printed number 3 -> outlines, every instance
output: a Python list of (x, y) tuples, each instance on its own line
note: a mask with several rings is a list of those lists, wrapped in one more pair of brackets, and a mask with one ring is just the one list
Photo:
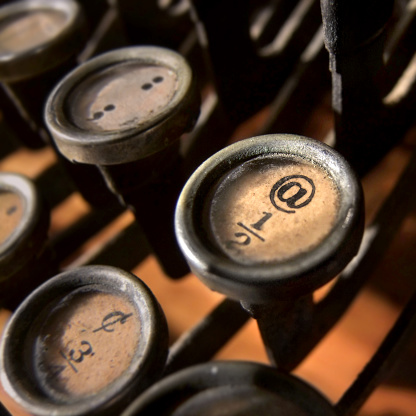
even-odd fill
[(93, 353), (93, 350), (91, 344), (86, 341), (81, 341), (81, 345), (83, 345), (87, 346), (87, 349), (84, 350), (80, 349), (78, 350), (79, 354), (78, 357), (76, 357), (74, 356), (75, 352), (76, 351), (72, 349), (69, 353), (69, 356), (71, 360), (77, 363), (79, 363), (83, 361), (85, 355), (89, 355)]

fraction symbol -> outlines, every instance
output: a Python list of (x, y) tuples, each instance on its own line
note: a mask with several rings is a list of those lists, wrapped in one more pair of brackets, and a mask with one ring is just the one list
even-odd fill
[(236, 224), (238, 225), (244, 229), (249, 232), (253, 235), (259, 239), (264, 242), (265, 241), (264, 238), (263, 238), (259, 235), (253, 231), (249, 228), (244, 225), (243, 223), (239, 222)]

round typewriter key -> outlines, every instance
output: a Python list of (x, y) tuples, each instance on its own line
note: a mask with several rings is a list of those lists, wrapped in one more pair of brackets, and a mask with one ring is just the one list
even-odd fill
[(213, 362), (188, 368), (172, 375), (160, 381), (146, 391), (124, 412), (122, 416), (143, 416), (147, 415), (180, 416), (250, 416), (265, 414), (272, 416), (335, 416), (335, 410), (324, 397), (310, 386), (299, 379), (266, 366), (247, 362), (224, 362)]
[[(0, 79), (6, 92), (26, 121), (41, 135), (46, 135), (42, 129), (43, 123), (43, 105), (49, 92), (61, 77), (71, 68), (76, 65), (76, 54), (81, 50), (85, 37), (85, 22), (79, 5), (75, 1), (67, 0), (50, 1), (46, 0), (30, 0), (26, 1), (17, 1), (0, 7)], [(31, 147), (35, 147), (35, 143), (24, 143)]]
[(34, 48), (53, 38), (61, 31), (66, 19), (66, 15), (56, 10), (42, 10), (40, 9), (28, 14), (15, 15), (10, 19), (2, 23), (0, 34), (0, 54), (16, 53), (20, 53)]
[(176, 229), (180, 245), (192, 269), (208, 286), (233, 298), (250, 303), (265, 303), (279, 299), (283, 300), (308, 294), (333, 278), (340, 272), (357, 252), (363, 229), (363, 212), (361, 187), (344, 159), (330, 148), (312, 139), (289, 135), (268, 135), (245, 140), (234, 144), (222, 150), (205, 162), (194, 174), (185, 186), (178, 203), (176, 215)]
[(208, 159), (191, 177), (184, 188), (178, 202), (176, 213), (176, 229), (178, 240), (192, 271), (210, 288), (240, 301), (242, 305), (257, 321), (270, 360), (280, 367), (290, 371), (299, 363), (304, 353), (300, 345), (309, 335), (314, 308), (312, 292), (331, 280), (344, 268), (358, 251), (363, 231), (363, 203), (361, 187), (354, 174), (344, 159), (332, 149), (321, 143), (304, 137), (289, 135), (268, 135), (245, 140), (229, 146)]
[[(50, 139), (44, 127), (43, 108), (47, 97), (55, 84), (71, 69), (77, 65), (77, 55), (83, 47), (86, 37), (86, 23), (81, 9), (78, 3), (72, 0), (29, 0), (14, 2), (0, 8), (0, 80), (5, 94), (11, 105), (6, 105), (6, 120), (18, 135), (18, 139), (27, 147), (38, 148), (50, 143)], [(86, 200), (96, 207), (109, 202), (111, 198), (102, 178), (95, 168), (81, 166), (73, 167), (57, 152), (57, 156)]]
[(28, 0), (10, 2), (0, 8), (0, 80), (5, 98), (11, 103), (2, 103), (5, 111), (6, 121), (18, 135), (19, 140), (26, 146), (30, 148), (39, 148), (45, 146), (49, 140), (43, 125), (43, 108), (45, 99), (55, 83), (72, 67), (76, 64), (75, 55), (81, 49), (85, 36), (83, 36), (83, 19), (80, 7), (75, 1), (67, 0), (50, 1), (46, 0)]
[(28, 78), (32, 78), (57, 66), (79, 51), (80, 45), (83, 40), (82, 32), (83, 20), (79, 5), (71, 0), (58, 0), (53, 2), (45, 0), (29, 0), (12, 2), (0, 8), (0, 79), (4, 82), (13, 82)]
[(99, 56), (78, 67), (59, 83), (49, 97), (45, 112), (47, 125), (61, 153), (71, 161), (97, 165), (105, 178), (109, 187), (125, 206), (132, 208), (165, 272), (172, 277), (180, 277), (190, 271), (177, 245), (173, 223), (174, 208), (183, 183), (179, 153), (179, 137), (193, 127), (199, 113), (199, 98), (194, 77), (186, 61), (177, 53), (167, 49), (155, 47), (130, 47), (112, 51)]
[(74, 70), (58, 84), (51, 94), (46, 106), (45, 115), (48, 127), (60, 151), (71, 161), (101, 165), (118, 165), (139, 160), (160, 152), (178, 140), (180, 135), (191, 128), (199, 112), (199, 102), (193, 76), (187, 63), (180, 55), (167, 49), (155, 47), (131, 47), (111, 51), (88, 61)]
[(27, 178), (18, 174), (1, 172), (0, 177), (0, 281), (1, 305), (13, 309), (32, 290), (41, 282), (37, 274), (47, 274), (55, 270), (55, 266), (52, 261), (52, 255), (47, 243), (47, 238), (49, 223), (49, 214), (34, 184)]
[(2, 366), (1, 380), (6, 391), (29, 412), (36, 415), (63, 414), (77, 415), (116, 412), (126, 407), (128, 403), (161, 374), (167, 354), (167, 325), (162, 311), (150, 290), (136, 277), (119, 269), (103, 266), (88, 266), (57, 275), (41, 286), (20, 305), (6, 328), (0, 351), (0, 358)]

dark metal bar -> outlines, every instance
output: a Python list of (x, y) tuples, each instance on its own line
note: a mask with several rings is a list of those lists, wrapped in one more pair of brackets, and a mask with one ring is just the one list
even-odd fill
[[(24, 118), (19, 110), (9, 97), (4, 87), (0, 84), (0, 105), (2, 116), (1, 123), (3, 132), (12, 139), (8, 141), (13, 143), (8, 153), (16, 149), (19, 145), (23, 145), (29, 148), (36, 149), (43, 147), (47, 144), (41, 140), (35, 126), (33, 124), (28, 124), (26, 119)], [(2, 137), (2, 144), (1, 148), (3, 149), (5, 145), (5, 141)]]
[(315, 35), (308, 46), (302, 54), (296, 67), (283, 86), (270, 106), (270, 111), (267, 119), (261, 127), (259, 134), (266, 134), (276, 132), (290, 132), (296, 134), (304, 134), (306, 124), (313, 109), (316, 105), (323, 97), (325, 93), (329, 93), (330, 89), (330, 78), (327, 68), (327, 55), (324, 47), (322, 35), (322, 29), (320, 28)]
[(405, 70), (414, 52), (414, 41), (416, 34), (416, 3), (409, 1), (404, 8), (399, 8), (399, 2), (395, 2), (396, 9), (398, 9), (394, 15), (395, 18), (391, 26), (386, 43), (384, 51), (384, 58), (386, 62), (386, 78), (384, 84), (384, 92), (389, 92)]
[(161, 2), (145, 0), (140, 1), (124, 0), (117, 0), (118, 5), (121, 17), (124, 22), (124, 26), (132, 44), (138, 44), (157, 45), (177, 49), (192, 28), (192, 24), (189, 13), (189, 7), (186, 1), (182, 0), (174, 2)]
[(11, 415), (0, 401), (0, 415), (3, 416), (11, 416)]
[(119, 15), (118, 10), (115, 6), (112, 6), (107, 8), (105, 12), (100, 16), (100, 20), (96, 24), (91, 34), (82, 51), (77, 57), (79, 64), (103, 52), (122, 47), (127, 46), (129, 43), (124, 32), (124, 29)]
[(84, 265), (89, 265), (100, 264), (109, 265), (120, 268), (124, 270), (131, 270), (147, 257), (151, 251), (142, 231), (137, 223), (133, 223), (120, 232), (112, 239), (100, 248), (100, 250), (88, 258), (84, 258)]
[(303, 358), (303, 354), (302, 347), (304, 338), (307, 337), (311, 327), (313, 327), (314, 311), (314, 307), (312, 295), (308, 295), (298, 299), (278, 302), (270, 305), (243, 305), (257, 321), (258, 325), (267, 354), (271, 363), (281, 369), (287, 371), (291, 371)]
[(378, 262), (385, 252), (406, 215), (414, 206), (416, 199), (413, 193), (408, 191), (416, 179), (416, 152), (398, 182), (396, 186), (382, 206), (371, 226), (367, 228), (359, 254), (342, 273), (328, 295), (316, 305), (311, 329), (309, 333), (297, 347), (302, 351), (298, 357), (305, 357), (342, 316), (360, 290), (367, 281)]
[(209, 157), (226, 145), (236, 125), (232, 123), (225, 113), (223, 107), (220, 103), (216, 94), (212, 92), (203, 103), (201, 111), (201, 115), (195, 129), (182, 142), (182, 147), (181, 151), (184, 156), (184, 168), (185, 176), (189, 175), (203, 162)]
[(34, 181), (47, 202), (49, 208), (52, 209), (67, 198), (71, 193), (75, 192), (76, 189), (67, 173), (61, 164), (57, 163), (52, 165), (40, 173), (40, 175)]
[[(272, 0), (258, 6), (254, 11), (251, 23), (251, 36), (257, 48), (260, 48), (269, 44), (270, 44), (276, 35), (276, 28), (282, 27), (298, 3), (294, 1), (288, 1)], [(256, 6), (260, 2), (255, 2)]]
[[(0, 133), (1, 137), (0, 152), (0, 159), (4, 158), (18, 149), (20, 145), (15, 138), (13, 134), (11, 134), (10, 127), (5, 124), (3, 118), (0, 122)], [(0, 109), (1, 116), (4, 117), (4, 112)]]
[(373, 391), (383, 380), (393, 365), (395, 361), (399, 359), (399, 355), (406, 342), (416, 329), (416, 291), (407, 304), (393, 327), (381, 345), (359, 376), (344, 394), (336, 405), (336, 409), (339, 415), (344, 416), (351, 416), (355, 415)]
[(64, 230), (51, 240), (51, 245), (56, 254), (58, 261), (61, 262), (72, 253), (85, 241), (101, 230), (123, 212), (123, 208), (117, 205), (100, 209), (94, 209), (80, 219), (70, 227)]
[(99, 22), (103, 15), (105, 14), (109, 7), (109, 3), (108, 0), (78, 0), (82, 6), (85, 13), (90, 31), (94, 29)]
[[(49, 94), (52, 89), (62, 77), (76, 66), (75, 56), (71, 56), (62, 64), (38, 75), (34, 75), (29, 78), (9, 83), (3, 82), (3, 87), (12, 102), (24, 117), (29, 125), (34, 123), (35, 130), (38, 134), (39, 140), (43, 140), (45, 145), (49, 143), (49, 137), (44, 126), (43, 115), (44, 105)], [(38, 147), (42, 147), (40, 143)]]
[(167, 375), (186, 367), (206, 361), (212, 358), (224, 345), (228, 341), (235, 335), (248, 320), (250, 316), (241, 306), (238, 302), (229, 299), (225, 299), (209, 314), (202, 319), (199, 323), (187, 332), (182, 335), (171, 348), (168, 358), (164, 374)]
[(102, 177), (97, 168), (79, 164), (73, 165), (57, 153), (58, 159), (58, 163), (52, 165), (43, 171), (35, 180), (35, 182), (43, 194), (45, 199), (48, 203), (50, 209), (54, 208), (73, 192), (79, 190), (86, 201), (98, 209), (104, 206), (109, 207), (115, 204), (117, 200), (105, 185)]
[[(172, 155), (172, 150), (176, 154), (177, 146), (175, 148), (153, 155), (147, 159), (129, 163), (124, 165), (100, 166), (101, 170), (125, 206), (132, 210), (146, 237), (167, 275), (173, 278), (180, 278), (189, 273), (189, 269), (178, 246), (174, 231), (174, 213), (177, 200), (185, 181), (182, 175), (181, 160)], [(170, 166), (170, 170), (158, 177), (157, 171), (166, 166)], [(138, 183), (144, 179), (145, 184)], [(169, 153), (167, 158), (165, 153)]]
[[(303, 15), (293, 15), (294, 20), (283, 37), (280, 45), (273, 45), (258, 52), (250, 36), (250, 9), (248, 0), (223, 2), (219, 0), (207, 2), (203, 0), (193, 0), (192, 5), (192, 12), (197, 26), (201, 44), (206, 56), (207, 64), (211, 71), (218, 96), (227, 114), (233, 122), (240, 123), (270, 103), (298, 61), (298, 55), (305, 47), (321, 23), (318, 8), (314, 9), (314, 1), (309, 2), (305, 7), (308, 11)], [(304, 17), (308, 15), (309, 5), (311, 12), (315, 10), (316, 14), (315, 18), (311, 14), (305, 23)], [(229, 21), (233, 22), (231, 31)], [(235, 13), (238, 8), (239, 12)]]
[(332, 99), (335, 116), (336, 134), (335, 148), (343, 154), (359, 174), (363, 175), (370, 170), (401, 136), (397, 134), (397, 128), (390, 121), (382, 102), (381, 86), (385, 78), (384, 73), (383, 51), (386, 34), (385, 28), (393, 10), (393, 0), (376, 1), (372, 0), (360, 1), (330, 0), (321, 0), (321, 4), (326, 47), (329, 52), (333, 91)]

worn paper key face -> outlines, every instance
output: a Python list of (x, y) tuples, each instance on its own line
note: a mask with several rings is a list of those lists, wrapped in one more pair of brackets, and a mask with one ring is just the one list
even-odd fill
[(36, 359), (35, 364), (36, 372), (41, 379), (41, 383), (52, 396), (59, 395), (70, 398), (78, 398), (96, 393), (106, 387), (113, 382), (128, 369), (140, 340), (140, 321), (136, 310), (132, 304), (123, 297), (109, 293), (93, 291), (78, 291), (60, 300), (58, 305), (53, 308), (45, 319), (36, 339), (35, 352)]
[(16, 193), (12, 192), (4, 191), (0, 191), (0, 252), (2, 246), (13, 234), (20, 223), (22, 219), (24, 211), (24, 206), (22, 198)]
[(282, 155), (258, 156), (241, 164), (221, 178), (210, 201), (209, 220), (212, 235), (219, 248), (230, 258), (240, 263), (249, 264), (284, 261), (311, 250), (321, 243), (332, 229), (338, 214), (339, 202), (339, 193), (332, 179), (324, 169), (296, 156)]
[(177, 74), (172, 70), (164, 66), (147, 65), (142, 63), (130, 62), (109, 67), (95, 74), (79, 84), (69, 98), (71, 117), (77, 126), (88, 131), (107, 132), (123, 130), (136, 127), (149, 122), (163, 111), (169, 104), (177, 91), (178, 85)]
[(61, 32), (67, 22), (68, 18), (66, 14), (58, 10), (38, 9), (40, 10), (30, 10), (16, 14), (8, 19), (4, 19), (0, 24), (0, 55), (5, 54), (22, 52), (27, 51), (42, 45), (52, 39)]

